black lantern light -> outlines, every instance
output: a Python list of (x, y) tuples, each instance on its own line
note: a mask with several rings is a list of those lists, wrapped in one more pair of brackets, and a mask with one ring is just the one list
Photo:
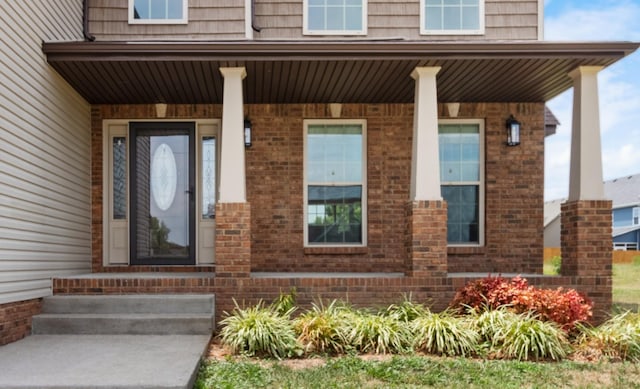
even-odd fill
[(250, 147), (252, 144), (252, 134), (251, 136), (252, 126), (251, 121), (245, 117), (244, 122), (244, 137), (245, 147)]
[(507, 146), (516, 146), (520, 144), (520, 129), (521, 123), (515, 119), (513, 115), (510, 115), (506, 122), (507, 136)]

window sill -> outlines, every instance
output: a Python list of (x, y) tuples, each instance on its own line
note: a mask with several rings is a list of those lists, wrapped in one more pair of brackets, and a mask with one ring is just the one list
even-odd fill
[(304, 247), (304, 255), (360, 255), (369, 253), (368, 247), (363, 246), (361, 247)]
[(486, 248), (483, 246), (449, 246), (447, 249), (447, 255), (484, 255), (486, 252)]

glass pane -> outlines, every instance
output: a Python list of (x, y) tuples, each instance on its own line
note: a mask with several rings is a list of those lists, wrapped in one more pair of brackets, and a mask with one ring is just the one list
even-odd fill
[(448, 234), (448, 243), (479, 243), (479, 186), (475, 185), (459, 186), (446, 186), (442, 186), (441, 191), (443, 198), (447, 201), (448, 223), (447, 221)]
[(445, 7), (443, 10), (443, 30), (457, 30), (461, 29), (461, 25), (460, 8), (458, 7)]
[(308, 18), (308, 30), (325, 30), (325, 25), (324, 8), (316, 7), (309, 7)]
[(362, 8), (358, 6), (359, 7), (347, 7), (345, 20), (346, 22), (344, 29), (352, 31), (362, 31)]
[(182, 19), (183, 17), (182, 12), (183, 14), (183, 0), (169, 0), (168, 2), (167, 13), (167, 19)]
[(311, 183), (345, 183), (362, 181), (362, 160), (363, 156), (362, 145), (362, 126), (342, 125), (313, 125), (308, 127), (307, 146), (307, 180)]
[(308, 237), (309, 243), (328, 243), (339, 244), (362, 243), (362, 185), (352, 186), (308, 186)]
[(462, 9), (462, 29), (471, 30), (475, 30), (479, 29), (479, 7), (466, 7)]
[(448, 125), (439, 125), (439, 144), (441, 180), (444, 182), (469, 181), (476, 182), (480, 180), (480, 138), (478, 125)]
[(153, 19), (166, 19), (167, 17), (167, 0), (150, 0), (151, 4), (150, 9), (150, 18)]
[(134, 3), (134, 19), (149, 19), (150, 17), (150, 0), (135, 0)]
[(136, 242), (137, 258), (170, 258), (189, 256), (189, 204), (191, 193), (189, 182), (189, 135), (154, 136), (150, 135), (136, 135), (136, 152)]
[(215, 218), (216, 192), (216, 141), (215, 137), (203, 137), (202, 140), (202, 193), (202, 219), (211, 219)]
[(344, 7), (327, 7), (327, 30), (344, 30), (345, 23), (344, 16)]
[(425, 17), (426, 29), (433, 30), (440, 30), (443, 28), (442, 23), (442, 9), (438, 7), (426, 7)]
[(126, 219), (127, 204), (126, 169), (127, 160), (126, 157), (126, 137), (113, 137), (113, 164), (112, 168), (113, 176), (113, 220)]

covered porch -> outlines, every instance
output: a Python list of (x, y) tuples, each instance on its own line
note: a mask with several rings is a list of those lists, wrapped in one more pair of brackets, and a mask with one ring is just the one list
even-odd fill
[[(191, 120), (195, 117), (220, 118), (219, 192), (215, 212), (215, 258), (188, 266), (110, 264), (104, 257), (102, 185), (95, 179), (93, 227), (93, 275), (54, 280), (54, 293), (216, 293), (219, 311), (232, 309), (232, 297), (247, 301), (272, 298), (294, 286), (302, 303), (318, 298), (347, 298), (357, 305), (374, 305), (397, 300), (402, 293), (411, 293), (417, 299), (432, 301), (435, 308), (444, 308), (456, 290), (471, 278), (507, 272), (526, 275), (534, 285), (575, 287), (595, 300), (597, 312), (607, 312), (611, 303), (611, 204), (603, 198), (600, 156), (597, 72), (635, 50), (636, 44), (487, 43), (459, 44), (396, 42), (244, 42), (212, 43), (86, 43), (46, 43), (43, 48), (51, 65), (94, 106), (94, 129), (102, 129), (104, 120), (116, 119)], [(304, 224), (300, 194), (285, 190), (265, 196), (260, 182), (286, 176), (288, 187), (302, 187), (301, 161), (278, 153), (300, 153), (299, 123), (305, 118), (365, 118), (382, 128), (369, 138), (370, 152), (378, 146), (379, 166), (369, 162), (371, 182), (377, 169), (402, 158), (400, 172), (387, 175), (381, 193), (370, 188), (370, 199), (378, 197), (370, 212), (388, 210), (393, 227), (382, 217), (369, 226), (369, 244), (362, 247), (325, 248), (305, 246), (298, 237)], [(486, 127), (486, 240), (483, 244), (453, 247), (447, 245), (447, 203), (442, 199), (438, 145), (438, 119), (482, 118)], [(570, 197), (563, 209), (563, 276), (542, 278), (542, 165), (544, 130), (544, 102), (571, 87), (575, 87)], [(522, 146), (514, 151), (507, 148), (504, 122), (512, 115), (523, 119)], [(254, 127), (253, 147), (245, 150), (244, 117), (250, 117)], [(386, 154), (385, 145), (400, 144), (398, 150), (412, 150), (406, 154)], [(291, 209), (277, 200), (280, 192), (286, 201), (301, 203)], [(93, 155), (99, 164), (103, 151), (96, 145)], [(283, 230), (288, 231), (287, 239), (273, 240)], [(523, 195), (528, 197), (526, 209), (518, 205)], [(275, 232), (264, 232), (271, 223)], [(94, 177), (102, 170), (94, 166)]]

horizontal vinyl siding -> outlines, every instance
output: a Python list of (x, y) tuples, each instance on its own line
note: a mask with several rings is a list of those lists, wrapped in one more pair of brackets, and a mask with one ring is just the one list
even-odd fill
[(89, 0), (89, 32), (100, 41), (130, 41), (153, 40), (212, 40), (245, 39), (244, 0), (189, 0), (188, 24), (176, 25), (147, 25), (141, 24), (129, 25), (128, 20), (128, 0)]
[[(419, 0), (368, 0), (368, 32), (367, 37), (380, 39), (385, 38), (400, 38), (416, 40), (501, 40), (505, 39), (520, 40), (536, 40), (538, 36), (538, 4), (536, 0), (485, 0), (485, 34), (477, 36), (442, 36), (434, 35), (424, 36), (420, 35), (420, 13)], [(298, 39), (303, 38), (302, 32), (303, 0), (290, 0), (286, 1), (274, 0), (256, 0), (256, 19), (258, 26), (262, 28), (262, 32), (254, 34), (255, 39)], [(312, 40), (328, 38), (319, 36), (303, 37)], [(328, 39), (342, 39), (334, 36)]]
[(0, 1), (3, 22), (0, 26), (0, 37), (3, 43), (0, 49), (0, 304), (46, 296), (51, 293), (51, 277), (90, 272), (91, 245), (90, 224), (90, 107), (47, 63), (41, 48), (42, 41), (82, 41), (82, 0), (34, 0), (30, 1)]

